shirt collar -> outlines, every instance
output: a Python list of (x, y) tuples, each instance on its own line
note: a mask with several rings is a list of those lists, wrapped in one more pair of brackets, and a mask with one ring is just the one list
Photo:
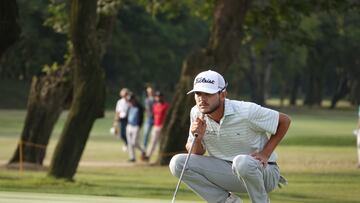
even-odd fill
[(224, 116), (226, 116), (234, 114), (235, 110), (234, 112), (234, 108), (232, 104), (229, 99), (225, 99), (224, 114)]

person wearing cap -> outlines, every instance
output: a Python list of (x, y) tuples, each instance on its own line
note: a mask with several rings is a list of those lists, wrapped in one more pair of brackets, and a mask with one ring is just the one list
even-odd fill
[(358, 163), (357, 167), (360, 168), (360, 105), (358, 105), (358, 121), (356, 134), (357, 138), (357, 149), (358, 159)]
[[(286, 185), (286, 181), (280, 174), (279, 167), (276, 162), (277, 156), (274, 150), (280, 142), (286, 133), (290, 124), (290, 118), (285, 114), (261, 106), (254, 103), (227, 99), (227, 84), (220, 74), (211, 70), (199, 73), (195, 78), (192, 90), (187, 93), (194, 93), (196, 105), (191, 110), (190, 117), (191, 123), (186, 148), (188, 152), (195, 138), (194, 147), (182, 180), (190, 188), (209, 203), (239, 203), (243, 201), (234, 193), (248, 193), (252, 203), (262, 203), (269, 202), (268, 193), (276, 188), (281, 183)], [(171, 160), (169, 166), (171, 173), (178, 178), (181, 173), (187, 154), (177, 154)]]
[(157, 146), (161, 136), (161, 132), (165, 119), (166, 114), (168, 109), (169, 109), (169, 103), (165, 101), (164, 96), (160, 91), (156, 91), (155, 94), (155, 102), (153, 106), (154, 123), (151, 135), (150, 143), (146, 153), (145, 159), (143, 160), (148, 161), (149, 161)]
[(117, 101), (115, 111), (114, 121), (113, 126), (115, 127), (119, 126), (119, 137), (123, 140), (124, 144), (123, 147), (123, 151), (126, 151), (127, 149), (126, 126), (127, 128), (127, 114), (129, 106), (129, 102), (128, 102), (127, 98), (130, 92), (128, 88), (122, 88), (119, 93), (120, 99)]

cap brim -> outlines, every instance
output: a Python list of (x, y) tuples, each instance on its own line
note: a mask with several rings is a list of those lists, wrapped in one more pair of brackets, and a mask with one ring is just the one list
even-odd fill
[(203, 88), (195, 88), (188, 92), (186, 93), (189, 94), (190, 94), (194, 92), (201, 92), (210, 94), (214, 94), (218, 92), (220, 90), (209, 89), (211, 88), (207, 88), (201, 87)]

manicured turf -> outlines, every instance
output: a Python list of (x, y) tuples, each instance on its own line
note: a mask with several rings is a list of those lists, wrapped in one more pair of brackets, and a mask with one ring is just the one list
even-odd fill
[[(151, 199), (131, 198), (112, 197), (102, 196), (78, 195), (54, 194), (35, 193), (17, 192), (0, 192), (0, 202), (5, 203), (168, 203), (172, 201), (170, 200)], [(180, 200), (176, 203), (189, 203), (195, 201), (182, 201)]]
[[(282, 173), (289, 180), (289, 186), (270, 192), (271, 202), (280, 203), (358, 203), (360, 199), (360, 169), (356, 168), (357, 161), (356, 150), (356, 138), (352, 135), (352, 131), (356, 126), (357, 113), (355, 109), (336, 110), (297, 108), (281, 110), (293, 117), (290, 130), (276, 151), (279, 156), (279, 163)], [(0, 167), (0, 191), (15, 192), (15, 197), (22, 197), (23, 192), (45, 193), (44, 196), (35, 193), (35, 197), (50, 197), (60, 195), (59, 197), (77, 197), (83, 195), (90, 195), (91, 199), (105, 196), (104, 200), (99, 202), (111, 201), (112, 198), (129, 202), (131, 198), (141, 198), (141, 201), (152, 200), (159, 202), (171, 202), (171, 198), (178, 180), (170, 174), (168, 167), (150, 166), (142, 164), (131, 164), (127, 163), (128, 154), (121, 150), (122, 143), (108, 132), (112, 122), (112, 112), (107, 112), (105, 119), (100, 119), (95, 124), (85, 150), (74, 182), (69, 182), (61, 180), (57, 180), (47, 177), (46, 171), (26, 171), (10, 170)], [(12, 110), (0, 110), (0, 159), (3, 163), (11, 157), (22, 129), (22, 123), (24, 119), (24, 111)], [(49, 163), (66, 115), (66, 112), (57, 125), (47, 150), (45, 165)], [(202, 201), (182, 183), (177, 198), (177, 202), (184, 201)], [(246, 195), (240, 194), (245, 203), (250, 202)], [(0, 195), (0, 202), (10, 202), (5, 197)], [(31, 200), (27, 195), (24, 199)]]

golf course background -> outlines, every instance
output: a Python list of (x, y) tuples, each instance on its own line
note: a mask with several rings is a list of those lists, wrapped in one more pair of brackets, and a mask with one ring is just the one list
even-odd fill
[[(74, 182), (54, 179), (47, 177), (46, 166), (48, 166), (55, 146), (67, 113), (62, 115), (55, 129), (48, 147), (45, 163), (45, 169), (33, 171), (21, 171), (17, 169), (9, 169), (4, 166), (12, 155), (19, 139), (26, 111), (22, 110), (0, 110), (0, 191), (7, 192), (16, 192), (57, 194), (90, 195), (130, 198), (139, 198), (171, 200), (177, 181), (170, 173), (167, 167), (154, 166), (141, 163), (131, 164), (127, 162), (127, 153), (121, 150), (122, 144), (119, 139), (109, 133), (113, 116), (113, 111), (107, 111), (105, 118), (97, 120), (92, 131), (77, 172)], [(283, 174), (289, 182), (287, 186), (270, 193), (271, 201), (277, 203), (305, 202), (322, 203), (351, 203), (360, 202), (360, 170), (356, 166), (357, 162), (356, 147), (356, 138), (351, 132), (356, 126), (357, 119), (356, 108), (346, 106), (333, 110), (322, 108), (287, 108), (279, 109), (292, 117), (292, 123), (288, 133), (276, 151), (279, 155), (278, 163)], [(182, 183), (176, 200), (202, 201)], [(245, 202), (250, 202), (246, 194), (239, 194)], [(155, 162), (156, 157), (150, 161)]]

